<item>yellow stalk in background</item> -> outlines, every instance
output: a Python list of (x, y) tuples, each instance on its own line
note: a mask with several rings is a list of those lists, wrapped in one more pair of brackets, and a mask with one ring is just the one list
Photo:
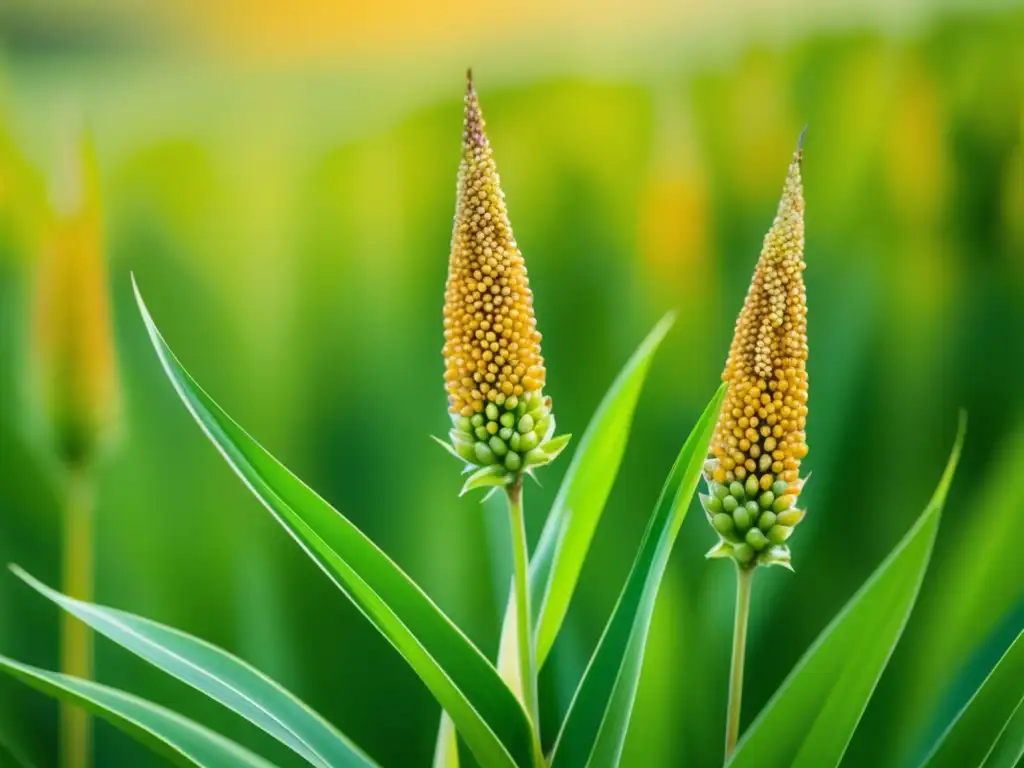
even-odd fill
[[(90, 144), (81, 139), (73, 143), (60, 165), (53, 191), (52, 210), (36, 275), (31, 347), (34, 393), (41, 426), (61, 472), (63, 509), (63, 592), (78, 599), (93, 600), (93, 530), (95, 465), (113, 431), (118, 411), (118, 391), (102, 236), (96, 164)], [(64, 704), (61, 710), (61, 763), (64, 768), (87, 768), (91, 762), (91, 724), (84, 710)], [(92, 639), (87, 627), (69, 614), (64, 614), (61, 639), (61, 668), (64, 673), (88, 679), (92, 676)]]

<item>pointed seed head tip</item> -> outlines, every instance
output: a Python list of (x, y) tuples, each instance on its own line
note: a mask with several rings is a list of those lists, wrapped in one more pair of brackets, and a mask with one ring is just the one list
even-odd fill
[[(463, 135), (463, 155), (477, 151), (477, 149), (486, 147), (488, 143), (485, 131), (485, 123), (480, 106), (478, 97), (476, 93), (471, 78), (467, 84), (467, 89), (465, 99)], [(460, 184), (462, 180), (462, 170), (460, 166)]]
[(808, 128), (808, 124), (805, 124), (799, 136), (795, 152), (798, 156), (802, 156), (802, 152)]

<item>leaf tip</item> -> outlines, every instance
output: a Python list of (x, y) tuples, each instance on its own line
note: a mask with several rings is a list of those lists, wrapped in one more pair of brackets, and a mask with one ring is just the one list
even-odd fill
[(60, 594), (33, 576), (25, 570), (16, 564), (12, 563), (8, 566), (14, 575), (27, 585), (47, 597), (52, 599), (52, 596)]
[(677, 309), (671, 309), (663, 315), (663, 316), (655, 326), (655, 331), (658, 338), (663, 338), (676, 322), (679, 313)]

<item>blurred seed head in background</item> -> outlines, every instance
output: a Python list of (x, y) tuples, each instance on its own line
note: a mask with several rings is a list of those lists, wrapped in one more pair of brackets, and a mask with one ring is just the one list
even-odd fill
[(34, 399), (40, 425), (59, 460), (70, 467), (92, 463), (114, 435), (119, 411), (118, 377), (116, 372), (98, 175), (94, 150), (88, 138), (80, 134), (66, 137), (53, 180), (50, 215), (44, 229), (42, 250), (36, 265), (30, 351)]

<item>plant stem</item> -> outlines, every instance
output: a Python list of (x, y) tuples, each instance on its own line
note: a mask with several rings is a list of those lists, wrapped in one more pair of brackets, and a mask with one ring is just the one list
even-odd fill
[(755, 569), (737, 566), (737, 591), (730, 676), (725, 751), (725, 760), (727, 763), (735, 749), (739, 734), (744, 665), (753, 573)]
[[(93, 504), (92, 485), (89, 470), (83, 467), (74, 467), (68, 473), (65, 494), (64, 536), (63, 547), (63, 592), (78, 600), (91, 601), (93, 589)], [(61, 734), (61, 765), (65, 768), (88, 768), (91, 762), (91, 723), (88, 714), (80, 707), (62, 703), (60, 712)], [(61, 668), (64, 673), (88, 679), (93, 675), (92, 633), (86, 625), (65, 611), (62, 616), (61, 651)]]
[(536, 732), (539, 732), (539, 706), (537, 692), (537, 678), (528, 575), (529, 560), (522, 497), (522, 476), (507, 488), (512, 537), (517, 629), (517, 651), (523, 700)]

